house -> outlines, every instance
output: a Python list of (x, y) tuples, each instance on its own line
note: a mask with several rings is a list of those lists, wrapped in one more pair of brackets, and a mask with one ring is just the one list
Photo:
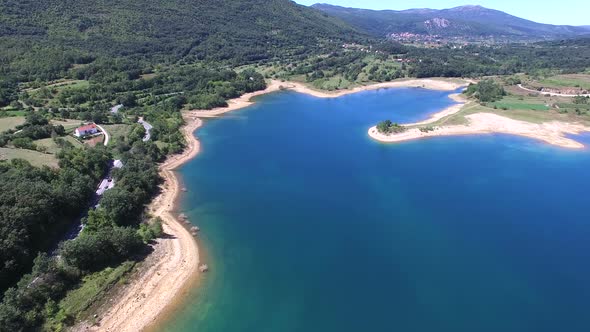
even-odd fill
[(97, 124), (92, 123), (92, 124), (85, 125), (75, 129), (74, 135), (78, 137), (88, 136), (89, 135), (93, 135), (99, 132), (99, 130), (96, 125)]
[(123, 167), (123, 164), (121, 160), (114, 160), (113, 165), (113, 167), (119, 169)]

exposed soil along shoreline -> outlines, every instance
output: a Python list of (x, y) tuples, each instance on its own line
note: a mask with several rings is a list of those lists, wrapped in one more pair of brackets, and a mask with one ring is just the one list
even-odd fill
[(453, 105), (452, 105), (439, 112), (433, 114), (426, 120), (419, 122), (414, 123), (410, 125), (427, 125), (435, 122), (443, 118), (454, 114), (460, 111), (467, 102), (467, 99), (461, 94), (453, 94), (448, 97), (458, 103)]
[[(169, 236), (158, 240), (153, 252), (142, 264), (142, 268), (135, 278), (115, 296), (109, 293), (109, 298), (100, 310), (96, 327), (88, 323), (78, 325), (74, 330), (82, 331), (139, 331), (153, 328), (161, 323), (182, 304), (198, 280), (200, 259), (198, 246), (194, 237), (173, 213), (177, 199), (181, 191), (181, 185), (174, 170), (193, 158), (200, 152), (200, 144), (194, 133), (203, 123), (202, 118), (216, 117), (229, 112), (250, 106), (254, 97), (282, 90), (291, 90), (321, 98), (334, 98), (363, 91), (401, 87), (417, 87), (437, 90), (452, 91), (466, 85), (455, 81), (430, 79), (414, 79), (377, 84), (336, 92), (323, 92), (312, 89), (300, 83), (271, 81), (265, 90), (249, 93), (229, 101), (227, 107), (210, 110), (194, 110), (183, 112), (186, 124), (182, 129), (188, 146), (182, 154), (170, 157), (160, 168), (160, 173), (165, 181), (162, 192), (150, 205), (149, 210), (153, 216), (160, 216), (164, 221), (164, 232)], [(449, 108), (445, 116), (457, 111)], [(434, 115), (432, 121), (437, 120), (439, 115)]]
[[(376, 126), (370, 128), (368, 131), (370, 137), (381, 142), (392, 143), (421, 139), (432, 137), (487, 134), (500, 133), (521, 136), (536, 139), (547, 143), (553, 145), (565, 148), (578, 149), (584, 148), (583, 144), (568, 137), (565, 135), (576, 135), (586, 132), (590, 132), (590, 128), (580, 124), (555, 121), (547, 122), (539, 124), (516, 120), (490, 113), (477, 113), (464, 116), (469, 121), (464, 125), (453, 125), (429, 128), (429, 130), (423, 131), (418, 127), (410, 128), (401, 133), (395, 134), (384, 134), (379, 132)], [(433, 115), (431, 119), (416, 123), (407, 124), (404, 126), (414, 126), (427, 125), (447, 116), (458, 112), (463, 106), (463, 104), (458, 104), (450, 107), (440, 112)]]
[(149, 208), (150, 213), (163, 219), (163, 230), (167, 236), (157, 241), (153, 248), (153, 252), (141, 265), (140, 271), (134, 280), (116, 295), (110, 294), (109, 298), (100, 310), (96, 326), (86, 322), (73, 329), (80, 331), (138, 331), (143, 330), (156, 323), (161, 314), (174, 308), (177, 303), (176, 299), (181, 298), (194, 286), (199, 274), (199, 250), (195, 239), (173, 213), (176, 200), (182, 190), (174, 170), (198, 154), (200, 146), (193, 134), (196, 129), (202, 125), (202, 120), (195, 118), (187, 118), (183, 130), (187, 143), (187, 147), (183, 153), (170, 158), (160, 166), (160, 174), (164, 180), (161, 194), (155, 198)]
[(351, 89), (332, 92), (319, 91), (297, 82), (283, 82), (276, 80), (272, 80), (265, 90), (258, 91), (246, 94), (238, 98), (228, 101), (228, 106), (209, 110), (193, 110), (189, 111), (190, 115), (204, 118), (211, 117), (216, 117), (225, 113), (246, 107), (255, 103), (251, 99), (258, 96), (278, 91), (287, 90), (305, 94), (320, 98), (336, 98), (347, 95), (361, 92), (381, 89), (409, 87), (423, 88), (432, 90), (451, 91), (467, 86), (467, 82), (459, 83), (456, 81), (437, 79), (411, 79), (409, 80), (401, 80), (358, 87)]

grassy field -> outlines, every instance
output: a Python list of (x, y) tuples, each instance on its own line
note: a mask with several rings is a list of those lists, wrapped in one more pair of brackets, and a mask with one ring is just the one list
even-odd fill
[(0, 117), (13, 117), (26, 116), (27, 114), (27, 112), (23, 110), (17, 110), (11, 107), (7, 106), (7, 107), (0, 109)]
[(106, 292), (117, 284), (122, 284), (126, 282), (126, 276), (131, 272), (136, 263), (128, 261), (114, 268), (109, 267), (104, 270), (85, 277), (80, 287), (68, 293), (66, 297), (59, 302), (58, 306), (57, 321), (49, 322), (48, 325), (60, 325), (64, 322), (71, 322), (78, 318), (82, 318), (85, 312), (94, 304), (101, 301)]
[(23, 159), (29, 161), (32, 165), (37, 166), (41, 166), (46, 165), (52, 167), (58, 167), (58, 162), (53, 154), (48, 154), (30, 150), (9, 148), (0, 148), (0, 160)]
[(583, 89), (590, 90), (590, 75), (584, 74), (568, 74), (566, 75), (558, 75), (540, 80), (539, 83), (545, 86), (550, 87), (572, 87), (570, 88), (578, 87)]
[[(585, 105), (573, 104), (571, 97), (547, 97), (540, 95), (536, 96), (520, 95), (514, 95), (510, 94), (499, 101), (483, 105), (475, 101), (472, 101), (465, 105), (462, 110), (455, 114), (439, 120), (429, 126), (459, 125), (469, 123), (465, 116), (470, 114), (481, 113), (491, 113), (513, 119), (534, 123), (541, 123), (553, 121), (572, 122), (578, 122), (590, 126), (590, 105)], [(512, 86), (505, 89), (510, 93)]]
[[(45, 138), (47, 139), (42, 139), (34, 141), (34, 143), (38, 146), (42, 146), (46, 148), (46, 152), (49, 153), (56, 154), (58, 153), (60, 149), (57, 145), (52, 138)], [(79, 148), (83, 147), (82, 143), (81, 143), (76, 139), (73, 137), (68, 135), (68, 136), (63, 137), (63, 139), (73, 144), (75, 148), (76, 147)]]
[(558, 105), (560, 109), (574, 109), (572, 110), (578, 109), (588, 111), (590, 110), (590, 104), (583, 104), (565, 103), (559, 103), (556, 105)]
[(331, 91), (344, 89), (348, 89), (352, 88), (356, 86), (356, 84), (347, 80), (341, 75), (337, 75), (332, 77), (319, 79), (313, 82), (312, 85), (314, 88), (322, 90)]
[(107, 132), (108, 132), (110, 136), (112, 141), (109, 145), (116, 142), (121, 136), (125, 137), (128, 135), (131, 128), (131, 125), (127, 124), (116, 124), (112, 125), (102, 125)]
[(82, 122), (81, 120), (67, 119), (63, 121), (59, 120), (53, 120), (52, 119), (51, 124), (56, 125), (62, 125), (68, 133), (73, 132), (77, 127), (81, 126)]
[(89, 81), (83, 80), (72, 80), (74, 81), (65, 82), (58, 84), (50, 86), (49, 87), (57, 89), (59, 91), (66, 89), (75, 89), (86, 88), (90, 85)]
[(6, 117), (4, 118), (0, 118), (0, 132), (2, 132), (6, 131), (10, 129), (14, 129), (15, 127), (24, 123), (26, 118), (22, 117)]
[(492, 108), (495, 107), (502, 109), (506, 108), (510, 110), (529, 110), (546, 111), (550, 109), (549, 105), (541, 98), (536, 97), (520, 96), (505, 96), (502, 100), (495, 102), (491, 104)]
[[(89, 86), (89, 81), (83, 80), (60, 80), (52, 82), (50, 84), (43, 86), (45, 87), (52, 90), (53, 89), (60, 91), (66, 88), (74, 88), (72, 89), (80, 88), (84, 88)], [(43, 87), (39, 87), (37, 88), (25, 88), (24, 90), (28, 92), (35, 92), (41, 89)]]

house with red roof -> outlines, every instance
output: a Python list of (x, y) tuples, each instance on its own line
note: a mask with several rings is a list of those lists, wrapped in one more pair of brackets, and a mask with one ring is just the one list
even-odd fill
[(88, 124), (75, 129), (74, 135), (78, 137), (82, 137), (86, 136), (93, 135), (99, 132), (99, 130), (95, 123), (91, 123), (93, 124)]

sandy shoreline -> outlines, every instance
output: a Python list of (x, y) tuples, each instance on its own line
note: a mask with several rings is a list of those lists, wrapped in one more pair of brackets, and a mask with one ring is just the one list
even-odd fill
[(97, 327), (85, 321), (72, 329), (78, 331), (141, 331), (156, 323), (162, 313), (169, 310), (177, 303), (176, 299), (188, 293), (191, 287), (196, 281), (199, 274), (199, 252), (195, 238), (190, 233), (176, 217), (172, 215), (172, 210), (181, 189), (174, 170), (198, 154), (200, 146), (193, 134), (196, 129), (202, 125), (202, 120), (195, 118), (187, 118), (183, 131), (187, 141), (187, 147), (183, 153), (170, 158), (160, 166), (160, 173), (165, 181), (161, 193), (149, 206), (149, 212), (154, 216), (160, 216), (163, 220), (163, 230), (169, 237), (158, 239), (153, 251), (141, 265), (143, 269), (136, 278), (117, 295), (109, 294), (111, 298), (98, 312), (102, 312), (97, 319)]
[[(161, 175), (165, 180), (162, 192), (152, 203), (149, 208), (152, 215), (161, 217), (164, 221), (164, 231), (170, 237), (158, 240), (153, 252), (142, 264), (143, 268), (135, 279), (115, 296), (108, 294), (111, 299), (99, 309), (98, 326), (92, 326), (88, 323), (80, 324), (73, 329), (79, 331), (139, 331), (152, 328), (162, 321), (165, 313), (172, 312), (183, 302), (199, 276), (199, 250), (195, 239), (177, 218), (171, 214), (181, 189), (179, 182), (174, 170), (197, 155), (200, 150), (200, 143), (193, 134), (203, 123), (200, 118), (214, 117), (252, 105), (251, 99), (258, 96), (282, 90), (290, 90), (311, 95), (320, 98), (335, 98), (363, 91), (388, 88), (413, 87), (450, 91), (466, 86), (455, 81), (433, 79), (410, 79), (359, 87), (349, 90), (334, 92), (321, 92), (299, 83), (272, 80), (265, 90), (249, 93), (228, 102), (228, 107), (209, 110), (193, 110), (184, 112), (186, 124), (182, 129), (188, 146), (181, 155), (173, 156), (160, 166)], [(428, 133), (421, 133), (418, 128), (412, 128), (401, 134), (388, 136), (377, 133), (375, 126), (369, 129), (369, 135), (374, 139), (385, 142), (397, 142), (436, 136), (499, 133), (505, 133), (525, 136), (542, 140), (551, 144), (572, 148), (580, 148), (584, 145), (563, 136), (567, 134), (577, 134), (590, 129), (581, 125), (558, 122), (535, 124), (514, 120), (488, 113), (466, 115), (469, 125), (462, 125), (442, 127)], [(449, 96), (459, 103), (433, 115), (429, 119), (411, 125), (425, 125), (457, 112), (461, 109), (466, 101), (463, 96), (458, 94)]]
[(431, 90), (452, 91), (466, 86), (468, 82), (460, 83), (451, 80), (435, 79), (406, 79), (389, 82), (381, 83), (358, 87), (347, 90), (342, 90), (335, 92), (327, 92), (315, 90), (300, 83), (286, 82), (287, 89), (321, 98), (335, 98), (364, 91), (394, 88), (422, 88)]
[(467, 102), (467, 100), (464, 95), (460, 94), (453, 94), (448, 97), (453, 100), (457, 103), (448, 107), (441, 111), (433, 114), (427, 119), (423, 121), (410, 124), (413, 125), (426, 125), (432, 123), (450, 115), (454, 114), (460, 111)]
[(536, 139), (547, 143), (553, 145), (566, 148), (577, 149), (584, 148), (584, 145), (577, 141), (566, 137), (567, 134), (576, 135), (585, 132), (590, 132), (590, 128), (579, 124), (554, 121), (538, 124), (516, 120), (490, 113), (477, 113), (467, 115), (468, 124), (464, 125), (458, 125), (435, 127), (433, 131), (425, 132), (421, 132), (419, 128), (411, 128), (404, 132), (399, 134), (389, 135), (382, 134), (377, 131), (376, 126), (369, 129), (368, 134), (372, 138), (382, 142), (392, 143), (432, 137), (499, 133), (521, 136)]
[[(468, 82), (462, 83), (458, 83), (453, 81), (440, 79), (410, 79), (362, 86), (347, 90), (342, 90), (335, 92), (328, 92), (316, 90), (298, 82), (284, 82), (276, 80), (272, 80), (265, 90), (258, 91), (246, 94), (238, 98), (228, 101), (228, 106), (209, 110), (192, 110), (187, 112), (192, 116), (196, 116), (201, 118), (216, 117), (229, 112), (250, 106), (254, 104), (251, 99), (258, 96), (278, 91), (288, 90), (313, 96), (319, 98), (336, 98), (365, 91), (393, 88), (411, 87), (422, 88), (431, 90), (452, 91), (466, 86)], [(451, 98), (459, 98), (457, 94)]]
[(143, 268), (135, 279), (115, 296), (108, 294), (112, 298), (98, 310), (97, 326), (84, 322), (74, 327), (74, 331), (141, 331), (157, 325), (163, 317), (164, 313), (172, 311), (180, 304), (199, 276), (199, 250), (195, 239), (179, 220), (171, 214), (181, 189), (179, 182), (174, 170), (196, 156), (200, 150), (200, 143), (193, 134), (203, 123), (202, 118), (216, 117), (228, 112), (247, 107), (255, 103), (250, 100), (257, 96), (283, 90), (291, 90), (321, 98), (334, 98), (363, 91), (382, 89), (386, 88), (415, 87), (437, 90), (451, 91), (466, 85), (447, 80), (429, 79), (412, 79), (371, 85), (335, 92), (323, 92), (312, 89), (300, 83), (272, 80), (265, 90), (253, 92), (229, 101), (227, 107), (210, 110), (193, 110), (184, 112), (186, 125), (182, 129), (188, 146), (182, 154), (173, 156), (160, 166), (160, 173), (165, 181), (161, 193), (149, 206), (150, 213), (154, 216), (160, 216), (164, 221), (164, 232), (170, 236), (164, 239), (158, 239), (153, 252), (142, 264)]
[(390, 135), (380, 134), (375, 126), (369, 128), (368, 133), (371, 138), (386, 143), (392, 143), (432, 137), (487, 134), (500, 133), (527, 137), (543, 141), (549, 144), (566, 148), (579, 149), (584, 148), (583, 144), (565, 136), (569, 135), (576, 135), (585, 132), (590, 132), (590, 127), (586, 127), (580, 124), (554, 121), (538, 124), (516, 120), (490, 113), (478, 113), (465, 116), (468, 121), (466, 125), (435, 126), (433, 131), (423, 132), (417, 126), (426, 126), (460, 111), (468, 101), (461, 93), (448, 96), (458, 103), (432, 115), (427, 120), (403, 125), (411, 128), (402, 133)]
[[(140, 331), (153, 328), (166, 319), (166, 314), (172, 312), (182, 304), (190, 290), (194, 287), (199, 275), (199, 250), (195, 239), (184, 226), (172, 213), (175, 202), (181, 190), (179, 182), (174, 170), (197, 155), (200, 150), (200, 143), (193, 134), (203, 123), (201, 118), (214, 117), (252, 105), (251, 99), (258, 96), (282, 90), (290, 90), (311, 95), (320, 98), (334, 98), (363, 91), (388, 88), (413, 87), (450, 91), (455, 90), (466, 85), (446, 80), (428, 79), (421, 79), (390, 82), (361, 87), (349, 90), (334, 92), (323, 92), (312, 89), (300, 83), (271, 81), (265, 90), (249, 93), (228, 102), (228, 107), (209, 110), (193, 110), (184, 112), (186, 124), (182, 129), (188, 146), (181, 155), (173, 156), (160, 166), (161, 175), (165, 180), (162, 192), (152, 203), (149, 208), (152, 215), (161, 217), (164, 221), (164, 231), (170, 237), (158, 240), (153, 252), (142, 264), (142, 269), (132, 281), (115, 296), (108, 294), (111, 299), (99, 309), (98, 326), (93, 326), (86, 322), (74, 327), (75, 331)], [(386, 142), (396, 142), (433, 136), (458, 135), (498, 132), (508, 133), (541, 139), (552, 144), (579, 149), (582, 144), (562, 136), (566, 134), (576, 134), (590, 129), (580, 125), (555, 122), (538, 125), (509, 119), (492, 114), (479, 113), (467, 116), (470, 125), (437, 128), (434, 132), (423, 133), (417, 128), (413, 128), (402, 134), (391, 136), (380, 135), (373, 126), (368, 132), (375, 139)], [(413, 125), (426, 125), (459, 111), (466, 101), (460, 94), (449, 96), (459, 103), (433, 115), (428, 119)], [(539, 137), (539, 132), (551, 134), (545, 137)]]

